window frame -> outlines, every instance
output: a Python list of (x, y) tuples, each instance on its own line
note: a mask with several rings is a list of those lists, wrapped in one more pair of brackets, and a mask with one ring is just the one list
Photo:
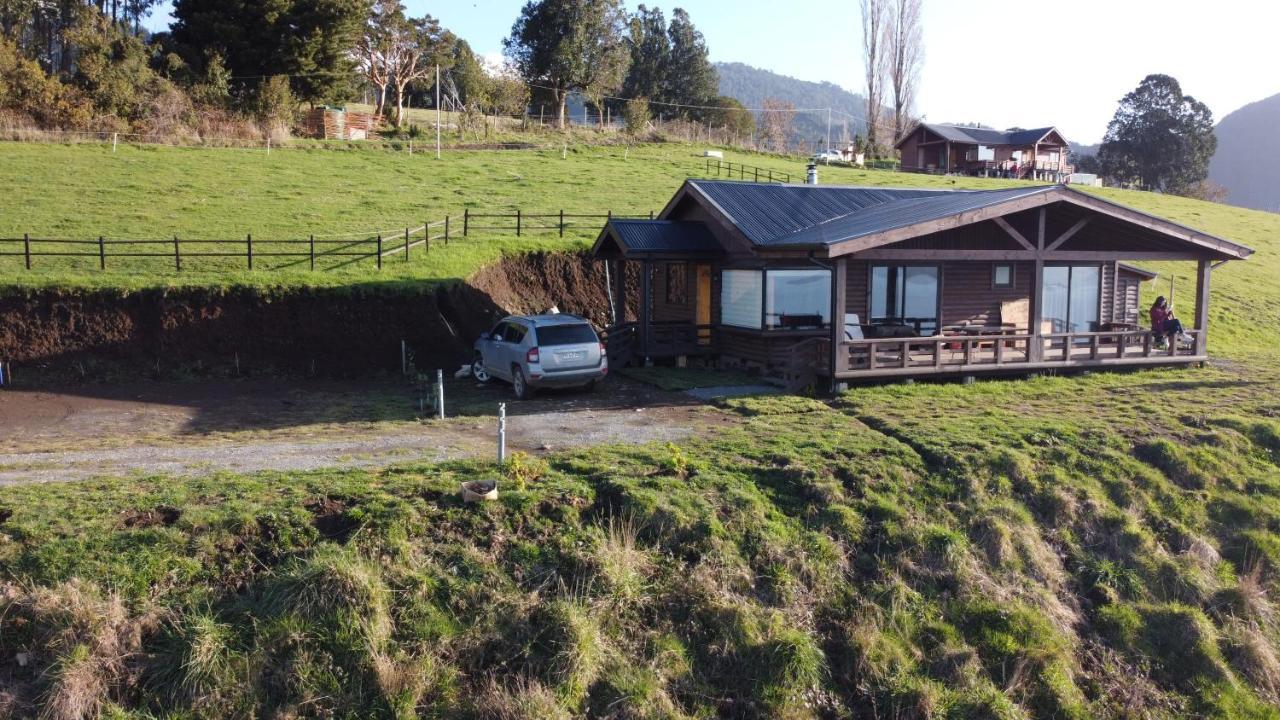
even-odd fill
[[(719, 283), (720, 289), (720, 298), (718, 318), (718, 325), (746, 330), (765, 331), (765, 269), (761, 267), (726, 267), (720, 269)], [(726, 322), (725, 317), (725, 309), (727, 305), (725, 301), (726, 273), (734, 273), (736, 272), (756, 273), (759, 277), (759, 304), (756, 315), (756, 325), (752, 326)]]
[[(992, 264), (991, 288), (994, 290), (1007, 290), (1016, 288), (1016, 263), (997, 262)], [(1007, 283), (1001, 283), (998, 279), (1000, 269), (1007, 267), (1009, 271), (1009, 279)]]
[[(828, 291), (827, 306), (825, 311), (829, 316), (831, 312), (831, 305), (834, 295), (834, 279), (831, 272), (822, 268), (795, 266), (763, 268), (761, 294), (762, 300), (761, 321), (763, 330), (772, 332), (788, 330), (790, 329), (778, 326), (770, 326), (768, 321), (769, 295), (769, 273), (774, 272), (810, 272), (827, 274)], [(829, 317), (825, 324), (820, 325), (816, 328), (805, 328), (829, 330), (836, 318)]]
[[(945, 263), (922, 261), (872, 261), (867, 263), (867, 278), (866, 301), (867, 316), (864, 322), (871, 323), (875, 315), (871, 312), (874, 302), (874, 275), (876, 268), (881, 267), (889, 268), (889, 273), (898, 268), (926, 267), (934, 269), (936, 274), (936, 295), (933, 320), (936, 327), (935, 332), (940, 332), (943, 324), (943, 304), (945, 276)], [(897, 292), (905, 304), (905, 286), (897, 288)], [(895, 298), (896, 304), (899, 298)]]

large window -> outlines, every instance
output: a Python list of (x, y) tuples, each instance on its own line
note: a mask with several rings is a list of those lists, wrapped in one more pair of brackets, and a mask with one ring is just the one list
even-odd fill
[(931, 336), (938, 332), (938, 308), (939, 270), (937, 266), (900, 266), (878, 265), (871, 268), (871, 287), (870, 322), (874, 324), (901, 324), (911, 326), (922, 336)]
[(1043, 332), (1055, 333), (1096, 331), (1100, 308), (1101, 269), (1097, 266), (1050, 266), (1044, 268), (1042, 304)]
[(761, 329), (761, 322), (763, 286), (762, 272), (758, 270), (724, 270), (722, 273), (721, 324), (747, 328)]
[(830, 318), (831, 292), (831, 272), (819, 269), (805, 270), (769, 270), (766, 274), (766, 297), (765, 320), (768, 328), (810, 328), (826, 326)]

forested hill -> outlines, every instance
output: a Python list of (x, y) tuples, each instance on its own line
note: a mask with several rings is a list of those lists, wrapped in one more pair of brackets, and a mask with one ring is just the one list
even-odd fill
[[(865, 99), (860, 94), (852, 93), (830, 82), (809, 82), (754, 67), (741, 63), (715, 63), (719, 78), (720, 93), (737, 99), (749, 108), (759, 108), (767, 97), (792, 103), (797, 108), (829, 108), (861, 118), (865, 115)], [(805, 141), (810, 147), (817, 141), (826, 139), (827, 114), (823, 112), (797, 113), (794, 133), (796, 141)], [(836, 114), (832, 116), (832, 142), (839, 142), (846, 126), (849, 136), (864, 133), (865, 129), (862, 123)]]
[(1280, 135), (1275, 131), (1280, 124), (1280, 93), (1265, 99), (1245, 106), (1223, 117), (1214, 131), (1219, 144), (1210, 165), (1210, 180), (1227, 188), (1229, 204), (1280, 213)]

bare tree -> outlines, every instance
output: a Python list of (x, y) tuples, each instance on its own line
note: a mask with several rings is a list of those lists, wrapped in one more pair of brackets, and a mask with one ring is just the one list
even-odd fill
[(794, 120), (794, 107), (792, 103), (772, 98), (766, 98), (763, 102), (760, 123), (762, 143), (768, 148), (776, 152), (782, 153), (787, 150)]
[(883, 80), (885, 72), (886, 54), (884, 46), (888, 0), (861, 0), (867, 110), (866, 114), (867, 134), (867, 141), (873, 155), (876, 153), (878, 128), (881, 119), (883, 98)]
[(376, 90), (376, 112), (380, 117), (384, 110), (387, 90), (391, 83), (391, 68), (394, 45), (393, 33), (390, 27), (396, 15), (402, 13), (403, 9), (398, 0), (375, 0), (366, 21), (364, 31), (358, 39), (354, 53), (354, 58), (360, 72)]
[(893, 95), (894, 119), (894, 142), (901, 138), (904, 131), (907, 117), (913, 105), (924, 54), (922, 31), (922, 0), (888, 0), (890, 5), (886, 32), (887, 46), (883, 49), (887, 56), (888, 78)]

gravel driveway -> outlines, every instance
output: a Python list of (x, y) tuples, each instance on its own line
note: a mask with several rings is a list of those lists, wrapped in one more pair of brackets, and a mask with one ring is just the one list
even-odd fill
[(542, 453), (595, 444), (675, 441), (734, 419), (686, 395), (666, 392), (614, 377), (602, 392), (591, 394), (563, 391), (543, 394), (529, 402), (513, 401), (504, 385), (479, 386), (472, 381), (453, 381), (445, 390), (456, 417), (442, 421), (416, 419), (417, 392), (406, 383), (288, 383), (273, 381), (212, 381), (200, 383), (161, 383), (0, 393), (0, 484), (78, 480), (101, 476), (144, 475), (200, 475), (215, 472), (297, 471), (331, 467), (374, 467), (406, 462), (494, 456), (496, 449), (496, 403), (508, 402), (508, 449)]

